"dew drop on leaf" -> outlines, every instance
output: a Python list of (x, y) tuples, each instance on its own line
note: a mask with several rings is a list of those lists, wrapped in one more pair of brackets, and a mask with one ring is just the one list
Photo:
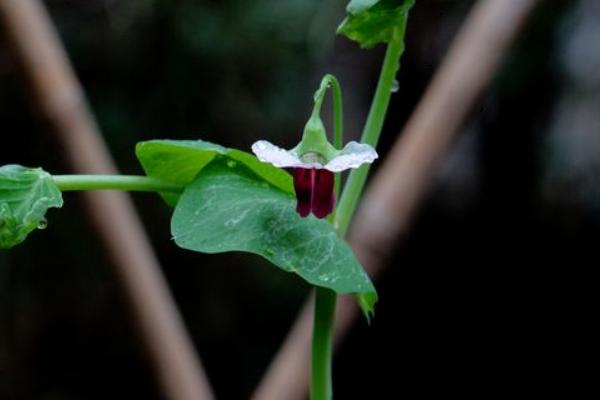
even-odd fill
[(390, 89), (391, 92), (393, 93), (398, 92), (399, 88), (399, 84), (397, 80), (394, 80)]
[(38, 222), (37, 229), (38, 229), (42, 230), (47, 228), (48, 224), (47, 220), (44, 218), (43, 218)]
[(228, 161), (227, 162), (227, 166), (230, 168), (235, 168), (237, 164), (236, 161), (230, 160)]

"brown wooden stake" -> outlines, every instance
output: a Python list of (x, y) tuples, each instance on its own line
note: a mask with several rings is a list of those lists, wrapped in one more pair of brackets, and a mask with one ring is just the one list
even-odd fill
[[(209, 385), (161, 271), (160, 266), (128, 195), (116, 192), (83, 193), (84, 205), (93, 226), (105, 248), (125, 292), (150, 359), (166, 398), (176, 400), (213, 399)], [(116, 173), (115, 164), (87, 106), (83, 91), (72, 69), (58, 36), (43, 5), (37, 0), (0, 0), (0, 19), (24, 70), (34, 99), (62, 145), (67, 160), (76, 173)]]
[[(374, 279), (385, 266), (388, 255), (397, 246), (406, 233), (422, 199), (427, 192), (440, 160), (472, 107), (494, 76), (504, 55), (538, 0), (482, 0), (476, 4), (454, 41), (445, 59), (385, 161), (368, 188), (349, 233), (348, 239), (359, 259)], [(274, 399), (301, 400), (306, 398), (308, 387), (310, 366), (312, 319), (312, 306), (309, 301), (303, 308), (291, 331), (255, 393), (252, 400), (267, 400)], [(337, 343), (346, 333), (358, 314), (358, 310), (352, 297), (344, 297), (338, 304), (335, 339)]]

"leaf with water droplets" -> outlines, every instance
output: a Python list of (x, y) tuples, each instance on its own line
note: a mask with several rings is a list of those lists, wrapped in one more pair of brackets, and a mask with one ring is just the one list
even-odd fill
[(266, 181), (247, 165), (239, 164), (232, 168), (226, 159), (216, 159), (204, 168), (200, 174), (185, 189), (176, 207), (171, 224), (171, 230), (175, 241), (181, 248), (207, 253), (216, 253), (234, 251), (244, 251), (260, 255), (285, 271), (295, 273), (311, 284), (331, 289), (338, 293), (355, 293), (359, 295), (359, 303), (367, 314), (372, 312), (377, 296), (372, 283), (347, 243), (337, 235), (329, 222), (312, 217), (302, 218), (295, 212), (295, 199), (293, 195)]
[(10, 248), (22, 242), (35, 229), (45, 229), (47, 225), (45, 214), (49, 207), (61, 207), (63, 203), (61, 192), (52, 179), (51, 175), (39, 168), (28, 168), (18, 165), (5, 165), (0, 168), (0, 248)]

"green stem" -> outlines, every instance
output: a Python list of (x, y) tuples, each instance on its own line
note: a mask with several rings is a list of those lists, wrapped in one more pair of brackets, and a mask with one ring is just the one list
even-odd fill
[(332, 75), (329, 74), (325, 76), (328, 77), (330, 81), (332, 90), (333, 106), (333, 114), (334, 136), (334, 147), (338, 150), (342, 148), (343, 140), (343, 107), (341, 87), (337, 79)]
[[(332, 398), (332, 344), (337, 296), (335, 292), (327, 288), (316, 287), (312, 352), (311, 400), (328, 400)], [(321, 87), (325, 84), (332, 89), (332, 95), (334, 146), (337, 150), (341, 150), (343, 143), (343, 107), (341, 87), (337, 79), (332, 74), (326, 74), (322, 81)], [(334, 188), (335, 198), (339, 198), (341, 183), (341, 173), (336, 173), (334, 179)], [(319, 111), (324, 97), (324, 92), (317, 100)], [(328, 218), (333, 224), (333, 214)]]
[(333, 350), (332, 347), (332, 339), (334, 328), (336, 301), (336, 293), (328, 288), (316, 287), (314, 329), (312, 343), (312, 375), (310, 393), (310, 400), (330, 400), (332, 397), (332, 392), (331, 363)]
[[(333, 103), (333, 116), (334, 136), (334, 140), (333, 142), (334, 146), (337, 150), (341, 150), (343, 143), (343, 105), (341, 87), (335, 76), (328, 74), (326, 76), (331, 83)], [(339, 199), (341, 188), (341, 173), (335, 174), (334, 188), (335, 198)]]
[(182, 192), (182, 187), (178, 185), (151, 177), (141, 176), (115, 175), (54, 175), (52, 178), (61, 191), (105, 190), (138, 191), (165, 192)]
[[(332, 361), (332, 348), (336, 301), (336, 293), (328, 289), (316, 287), (315, 308), (312, 349), (312, 363), (311, 400), (330, 400), (332, 396), (331, 367)], [(361, 141), (376, 147), (381, 132), (391, 96), (396, 74), (400, 66), (400, 57), (404, 50), (405, 23), (395, 31), (393, 40), (389, 42), (375, 94), (363, 132)], [(343, 237), (347, 231), (365, 183), (369, 170), (369, 166), (363, 166), (350, 174), (334, 215), (334, 226), (337, 232)], [(336, 148), (340, 150), (342, 143), (342, 107), (341, 92), (338, 81), (334, 78), (330, 80), (333, 84), (334, 132), (334, 143)], [(336, 174), (336, 199), (339, 193), (339, 174)]]
[[(388, 107), (396, 74), (400, 66), (400, 58), (404, 50), (404, 36), (406, 24), (403, 24), (396, 29), (393, 39), (388, 44), (376, 91), (362, 135), (361, 141), (376, 147), (381, 132)], [(345, 235), (363, 189), (370, 167), (366, 165), (351, 171), (345, 186), (336, 211), (334, 224), (341, 236)]]

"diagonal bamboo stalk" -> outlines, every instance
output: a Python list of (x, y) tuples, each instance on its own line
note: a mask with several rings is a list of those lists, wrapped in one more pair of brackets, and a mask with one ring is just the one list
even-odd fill
[[(176, 400), (213, 399), (209, 385), (161, 271), (160, 266), (129, 197), (122, 193), (108, 192), (83, 193), (84, 206), (95, 230), (108, 253), (116, 274), (122, 285), (147, 352), (166, 398)], [(61, 144), (68, 162), (76, 173), (116, 173), (116, 167), (94, 121), (85, 99), (82, 88), (77, 80), (56, 32), (44, 7), (38, 0), (0, 0), (0, 19), (26, 74), (33, 98)]]
[[(504, 55), (538, 0), (482, 0), (477, 3), (453, 43), (444, 61), (384, 163), (368, 188), (348, 236), (349, 241), (357, 255), (371, 276), (375, 278), (385, 266), (388, 256), (407, 232), (421, 200), (427, 192), (438, 163), (481, 93), (494, 77)], [(280, 350), (253, 396), (253, 400), (285, 399), (290, 400), (301, 400), (306, 398), (310, 365), (310, 347), (312, 298), (304, 307)], [(338, 303), (335, 338), (338, 343), (348, 330), (358, 314), (358, 310), (352, 297), (345, 297)]]

